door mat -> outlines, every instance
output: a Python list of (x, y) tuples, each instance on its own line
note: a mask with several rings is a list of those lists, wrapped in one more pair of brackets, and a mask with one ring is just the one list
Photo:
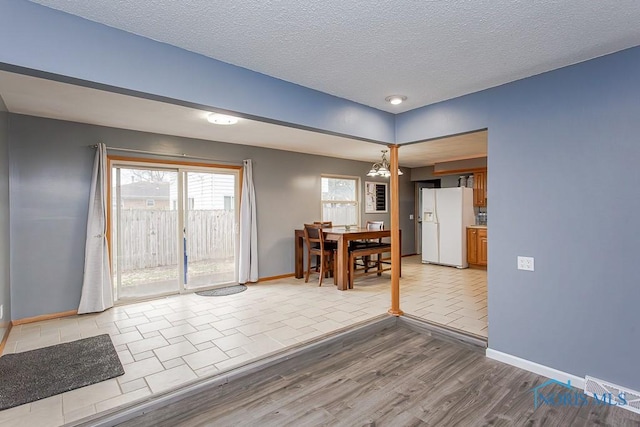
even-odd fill
[(196, 292), (197, 295), (204, 296), (223, 296), (230, 295), (242, 292), (246, 290), (248, 286), (242, 285), (236, 285), (232, 286), (225, 287), (209, 290)]
[(6, 409), (38, 400), (119, 376), (125, 373), (109, 334), (104, 334), (97, 336), (20, 353), (8, 354), (0, 357), (0, 410)]

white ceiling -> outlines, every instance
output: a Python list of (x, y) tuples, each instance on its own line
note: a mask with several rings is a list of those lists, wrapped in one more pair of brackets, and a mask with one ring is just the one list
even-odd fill
[[(41, 4), (272, 76), (387, 111), (400, 112), (498, 85), (631, 47), (640, 45), (640, 2), (636, 0), (546, 0), (524, 1), (502, 0), (371, 0), (367, 1), (325, 0), (320, 1), (282, 0), (251, 1), (193, 0), (186, 2), (171, 0), (31, 0)], [(386, 103), (383, 98), (392, 94), (407, 95), (407, 102), (395, 107)]]
[[(231, 126), (212, 125), (206, 121), (208, 112), (201, 110), (93, 89), (39, 78), (0, 71), (0, 104), (3, 99), (8, 111), (15, 113), (163, 134), (279, 149), (304, 153), (373, 162), (380, 161), (382, 145), (349, 138), (330, 135), (240, 118), (239, 124)], [(401, 166), (410, 167), (426, 166), (443, 161), (484, 156), (487, 151), (487, 136), (486, 131), (400, 147), (399, 156)]]

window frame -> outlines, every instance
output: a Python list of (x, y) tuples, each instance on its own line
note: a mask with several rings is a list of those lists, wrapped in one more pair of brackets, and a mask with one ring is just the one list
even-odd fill
[[(321, 174), (320, 178), (320, 215), (321, 221), (325, 221), (324, 214), (324, 205), (328, 203), (337, 204), (356, 204), (357, 220), (356, 226), (360, 228), (362, 214), (361, 213), (361, 177), (348, 175), (328, 174)], [(332, 179), (355, 180), (355, 200), (349, 201), (323, 200), (322, 197), (322, 178)], [(348, 224), (333, 224), (333, 226), (338, 226), (340, 227)]]

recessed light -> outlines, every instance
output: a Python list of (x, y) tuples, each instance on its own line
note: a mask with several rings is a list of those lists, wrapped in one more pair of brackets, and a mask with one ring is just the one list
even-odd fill
[(238, 118), (231, 116), (215, 113), (211, 113), (207, 116), (207, 120), (211, 123), (221, 125), (232, 125), (237, 123), (238, 122)]
[(407, 97), (402, 95), (392, 95), (387, 97), (386, 96), (385, 100), (393, 105), (397, 105), (400, 104), (407, 99)]

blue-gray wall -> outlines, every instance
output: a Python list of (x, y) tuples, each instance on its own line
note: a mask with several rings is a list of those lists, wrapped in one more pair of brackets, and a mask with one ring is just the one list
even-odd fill
[(99, 84), (113, 86), (121, 90), (142, 92), (143, 96), (188, 105), (217, 108), (239, 113), (246, 117), (254, 117), (378, 141), (394, 142), (394, 116), (389, 113), (219, 61), (181, 49), (90, 21), (24, 0), (0, 1), (0, 70), (4, 63), (91, 82), (90, 87)]
[(4, 109), (4, 103), (0, 97), (0, 305), (3, 305), (3, 314), (0, 320), (0, 340), (2, 339), (11, 319), (10, 271), (10, 220), (9, 197), (9, 173), (8, 150), (8, 115)]
[[(85, 237), (90, 180), (94, 151), (88, 146), (100, 141), (112, 146), (167, 153), (183, 153), (240, 164), (246, 157), (254, 160), (254, 180), (258, 210), (259, 272), (260, 278), (294, 272), (293, 231), (304, 223), (320, 219), (320, 174), (331, 174), (360, 176), (362, 185), (372, 164), (270, 149), (176, 137), (10, 114), (10, 150), (12, 261), (11, 269), (12, 317), (16, 319), (76, 309), (79, 301), (82, 280)], [(403, 253), (414, 253), (413, 222), (408, 219), (413, 210), (413, 187), (409, 168), (401, 178), (401, 228), (408, 230), (403, 237)], [(365, 215), (363, 207), (362, 222), (368, 219), (383, 220), (389, 225), (389, 214)]]
[[(489, 235), (489, 348), (513, 355), (580, 376), (587, 374), (640, 390), (640, 372), (637, 355), (640, 351), (640, 330), (637, 312), (640, 301), (640, 279), (636, 268), (640, 255), (640, 167), (640, 48), (634, 48), (611, 55), (403, 114), (397, 118), (399, 142), (488, 128), (488, 183), (491, 212)], [(515, 269), (517, 255), (535, 256), (535, 273)]]

